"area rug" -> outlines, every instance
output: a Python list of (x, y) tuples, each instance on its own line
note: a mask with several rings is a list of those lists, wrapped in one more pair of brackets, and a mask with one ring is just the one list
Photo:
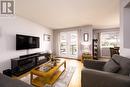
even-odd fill
[[(67, 67), (66, 69), (58, 79), (53, 85), (49, 85), (47, 84), (43, 87), (68, 87), (69, 84), (73, 75), (76, 68), (72, 66)], [(30, 74), (20, 79), (21, 80), (28, 84), (30, 84)]]

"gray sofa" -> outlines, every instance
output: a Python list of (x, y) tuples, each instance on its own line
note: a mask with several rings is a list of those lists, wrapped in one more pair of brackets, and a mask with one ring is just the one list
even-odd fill
[(0, 87), (34, 87), (32, 86), (27, 84), (19, 80), (11, 79), (11, 78), (0, 73)]
[[(129, 77), (130, 71), (130, 59), (120, 56), (116, 55), (114, 55), (107, 63), (102, 61), (94, 60), (84, 60), (84, 68), (82, 69), (81, 76), (81, 83), (82, 87), (130, 87), (130, 75)], [(113, 60), (116, 64), (114, 66), (113, 64)]]

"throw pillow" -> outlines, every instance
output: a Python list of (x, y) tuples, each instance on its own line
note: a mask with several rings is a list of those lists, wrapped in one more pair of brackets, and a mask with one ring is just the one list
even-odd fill
[(124, 75), (129, 75), (130, 73), (130, 59), (119, 55), (115, 55), (111, 58), (114, 60), (120, 65), (120, 70), (116, 73)]
[(118, 72), (119, 68), (120, 70), (120, 65), (119, 65), (116, 63), (111, 59), (104, 65), (104, 71), (109, 72), (115, 73)]

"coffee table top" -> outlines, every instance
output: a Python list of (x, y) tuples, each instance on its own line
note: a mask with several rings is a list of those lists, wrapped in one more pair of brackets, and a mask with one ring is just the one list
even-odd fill
[(66, 61), (64, 60), (58, 60), (55, 66), (54, 67), (54, 62), (50, 61), (48, 61), (48, 62), (41, 65), (37, 67), (32, 70), (31, 69), (31, 73), (32, 73), (39, 76), (46, 77), (51, 76), (54, 72), (55, 74), (55, 71), (59, 69), (59, 67), (66, 63)]

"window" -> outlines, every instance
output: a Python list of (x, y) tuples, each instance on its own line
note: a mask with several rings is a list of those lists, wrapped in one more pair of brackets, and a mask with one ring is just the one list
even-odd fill
[(60, 56), (65, 57), (76, 58), (78, 54), (78, 38), (77, 31), (69, 31), (65, 32), (60, 32), (60, 42), (59, 47), (60, 45), (59, 49), (60, 48), (59, 50)]
[(60, 54), (62, 54), (66, 55), (67, 53), (67, 34), (65, 33), (60, 33)]
[(114, 47), (119, 46), (119, 32), (102, 32), (100, 36), (100, 41), (101, 45), (100, 43), (101, 47), (102, 48)]

